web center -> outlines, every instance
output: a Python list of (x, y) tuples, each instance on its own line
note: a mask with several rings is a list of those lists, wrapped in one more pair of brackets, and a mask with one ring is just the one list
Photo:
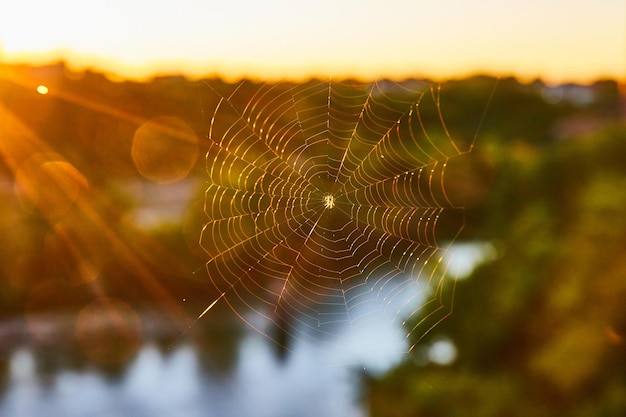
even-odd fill
[(332, 194), (326, 194), (323, 196), (323, 200), (324, 206), (326, 209), (330, 209), (334, 208), (335, 204), (334, 198)]

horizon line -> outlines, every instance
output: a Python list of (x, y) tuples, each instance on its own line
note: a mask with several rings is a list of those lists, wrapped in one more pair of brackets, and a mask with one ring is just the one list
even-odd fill
[(119, 82), (127, 81), (144, 83), (161, 78), (174, 77), (182, 77), (191, 81), (196, 81), (210, 79), (218, 79), (228, 82), (247, 80), (262, 82), (303, 82), (308, 80), (332, 78), (346, 80), (350, 79), (367, 82), (386, 79), (391, 80), (405, 80), (416, 79), (437, 82), (449, 81), (481, 77), (487, 77), (501, 79), (513, 78), (523, 83), (542, 82), (547, 85), (564, 85), (568, 84), (589, 85), (602, 81), (614, 81), (621, 85), (626, 84), (626, 76), (620, 77), (607, 74), (599, 74), (591, 76), (577, 77), (568, 76), (554, 77), (537, 74), (523, 74), (512, 71), (504, 71), (500, 72), (491, 70), (472, 69), (464, 71), (449, 71), (444, 74), (437, 75), (412, 71), (372, 71), (368, 74), (361, 74), (357, 71), (351, 71), (347, 70), (331, 72), (317, 71), (313, 70), (306, 72), (285, 71), (281, 74), (268, 70), (230, 72), (217, 69), (205, 71), (178, 69), (155, 69), (151, 71), (115, 70), (106, 65), (90, 64), (75, 64), (64, 58), (56, 58), (37, 60), (3, 60), (0, 56), (0, 66), (40, 68), (58, 66), (75, 75), (88, 72), (100, 74), (112, 81)]

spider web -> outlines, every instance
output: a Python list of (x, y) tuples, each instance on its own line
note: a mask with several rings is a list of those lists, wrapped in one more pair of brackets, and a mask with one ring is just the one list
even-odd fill
[(407, 332), (422, 335), (451, 313), (455, 281), (446, 277), (445, 252), (464, 226), (464, 209), (452, 203), (443, 178), (450, 159), (471, 152), (472, 140), (455, 140), (448, 131), (440, 108), (440, 90), (420, 81), (362, 83), (332, 80), (324, 82), (257, 84), (249, 81), (218, 87), (206, 84), (215, 99), (207, 112), (211, 115), (206, 165), (209, 182), (205, 196), (205, 210), (208, 220), (201, 233), (200, 244), (209, 256), (205, 269), (217, 296), (200, 316), (204, 316), (217, 302), (225, 302), (246, 323), (284, 347), (292, 339), (316, 342), (330, 339), (374, 316), (386, 315), (404, 324), (408, 320), (419, 323)]

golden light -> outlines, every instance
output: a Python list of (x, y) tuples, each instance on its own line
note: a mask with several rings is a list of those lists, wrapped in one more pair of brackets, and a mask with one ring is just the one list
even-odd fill
[(312, 3), (301, 0), (285, 3), (280, 0), (229, 2), (203, 2), (180, 0), (177, 4), (114, 0), (98, 10), (78, 0), (59, 0), (53, 4), (41, 0), (12, 1), (10, 13), (0, 13), (0, 61), (7, 63), (27, 63), (41, 64), (63, 59), (76, 69), (93, 68), (123, 77), (143, 79), (159, 74), (180, 73), (194, 77), (218, 75), (228, 78), (306, 78), (312, 76), (356, 76), (368, 78), (422, 76), (441, 78), (461, 76), (478, 72), (565, 81), (587, 81), (601, 77), (624, 77), (624, 2), (619, 0), (600, 0), (591, 7), (583, 2), (567, 4), (567, 14), (562, 0), (544, 1), (532, 0), (512, 9), (507, 3), (493, 0), (478, 3), (459, 0), (426, 1), (394, 0), (371, 2), (322, 0)]
[(67, 214), (88, 188), (88, 181), (82, 173), (71, 164), (52, 154), (42, 153), (36, 153), (23, 162), (16, 171), (15, 176), (16, 195), (25, 197), (20, 201), (25, 209), (29, 210), (32, 205), (40, 210), (41, 214), (48, 218), (55, 218)]
[(36, 89), (36, 90), (39, 94), (44, 95), (48, 94), (49, 90), (47, 86), (43, 85), (38, 85)]
[(146, 178), (155, 182), (165, 184), (181, 180), (187, 176), (196, 162), (199, 152), (198, 139), (194, 130), (182, 120), (174, 117), (157, 117), (141, 125), (136, 131), (132, 141), (131, 156), (139, 173)]

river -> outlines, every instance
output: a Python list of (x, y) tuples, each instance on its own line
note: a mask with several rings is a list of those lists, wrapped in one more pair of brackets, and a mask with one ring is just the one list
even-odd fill
[[(394, 327), (381, 318), (368, 321), (367, 326), (346, 328), (341, 337), (331, 343), (316, 345), (295, 341), (289, 354), (281, 354), (271, 342), (259, 333), (249, 329), (243, 330), (234, 348), (232, 364), (220, 365), (218, 355), (207, 361), (205, 353), (213, 348), (208, 345), (190, 343), (184, 338), (164, 346), (155, 340), (146, 339), (124, 366), (112, 373), (76, 360), (71, 352), (56, 352), (44, 347), (15, 342), (10, 350), (5, 343), (0, 396), (0, 417), (92, 417), (100, 416), (171, 417), (216, 416), (295, 417), (316, 416), (359, 417), (368, 415), (361, 399), (361, 377), (364, 372), (377, 374), (384, 372), (403, 359), (408, 346), (402, 329), (397, 323)], [(461, 277), (479, 262), (494, 254), (490, 246), (458, 245), (451, 268)], [(444, 364), (454, 361), (456, 349), (452, 342), (439, 340), (428, 349), (430, 360)], [(0, 340), (12, 340), (10, 333), (22, 328), (22, 322), (14, 321), (0, 326)], [(43, 317), (39, 326), (45, 327), (50, 318)]]

